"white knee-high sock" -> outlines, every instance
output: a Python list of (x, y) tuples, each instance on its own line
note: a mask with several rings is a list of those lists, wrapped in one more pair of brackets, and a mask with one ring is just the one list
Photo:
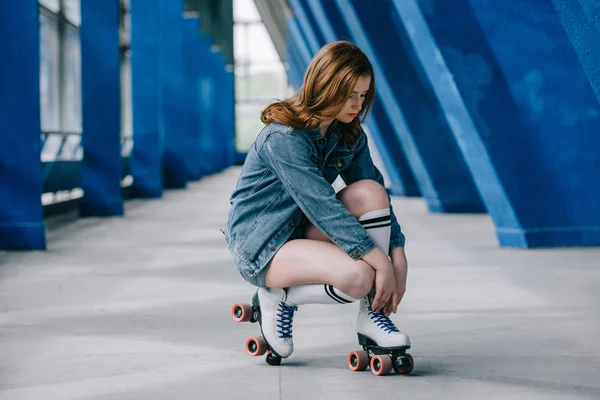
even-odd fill
[[(344, 293), (330, 285), (324, 284), (308, 284), (291, 287), (287, 289), (287, 295), (286, 304), (291, 305), (314, 304), (348, 304), (358, 300)], [(367, 231), (376, 244), (386, 255), (389, 254), (389, 248), (391, 229), (391, 223), (390, 208), (370, 211), (360, 217), (359, 221)]]
[(342, 292), (331, 285), (325, 284), (305, 284), (291, 287), (287, 289), (287, 293), (286, 304), (291, 305), (316, 304), (348, 304), (358, 300)]
[(388, 208), (370, 211), (358, 218), (361, 224), (367, 231), (377, 246), (387, 255), (389, 255), (389, 251), (391, 230), (391, 222), (390, 209)]

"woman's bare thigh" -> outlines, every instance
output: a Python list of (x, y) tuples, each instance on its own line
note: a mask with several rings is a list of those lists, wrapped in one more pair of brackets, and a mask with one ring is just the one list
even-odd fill
[(337, 288), (344, 289), (349, 292), (368, 290), (374, 279), (374, 271), (367, 263), (361, 260), (355, 261), (333, 243), (324, 241), (305, 239), (298, 239), (287, 242), (275, 255), (269, 267), (265, 280), (266, 287), (288, 287), (305, 284), (321, 283), (330, 284)]

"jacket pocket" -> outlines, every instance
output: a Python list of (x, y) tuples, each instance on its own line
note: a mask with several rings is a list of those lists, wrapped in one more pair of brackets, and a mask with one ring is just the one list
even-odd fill
[(352, 162), (354, 156), (354, 152), (348, 151), (346, 152), (340, 152), (332, 153), (329, 157), (326, 163), (327, 167), (336, 168), (339, 172), (349, 167)]

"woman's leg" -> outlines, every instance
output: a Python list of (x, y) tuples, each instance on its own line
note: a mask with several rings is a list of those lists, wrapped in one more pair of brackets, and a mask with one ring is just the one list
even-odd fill
[[(310, 225), (306, 231), (306, 239), (293, 240), (281, 247), (272, 260), (265, 278), (266, 286), (272, 289), (257, 291), (257, 301), (261, 307), (261, 325), (263, 334), (274, 350), (283, 357), (289, 356), (293, 350), (292, 333), (292, 321), (296, 305), (314, 303), (325, 304), (348, 303), (361, 299), (357, 321), (357, 331), (382, 346), (410, 346), (410, 341), (406, 335), (398, 331), (391, 321), (381, 313), (373, 313), (367, 295), (373, 287), (375, 273), (371, 266), (361, 260), (355, 261), (333, 243), (314, 226)], [(388, 197), (384, 188), (373, 180), (363, 180), (350, 185), (338, 193), (338, 197), (367, 230), (378, 246), (388, 253), (390, 236), (390, 217)]]
[[(331, 285), (340, 291), (356, 299), (363, 297), (371, 290), (374, 280), (374, 270), (365, 262), (361, 260), (356, 261), (351, 258), (328, 239), (324, 234), (311, 224), (306, 231), (306, 239), (293, 240), (285, 244), (274, 257), (265, 278), (267, 287), (278, 288), (284, 288), (308, 284), (324, 284)], [(362, 180), (346, 187), (338, 193), (338, 197), (350, 212), (358, 219), (375, 211), (386, 210), (389, 217), (389, 205), (387, 193), (383, 187), (373, 180)], [(389, 248), (389, 229), (387, 239)]]

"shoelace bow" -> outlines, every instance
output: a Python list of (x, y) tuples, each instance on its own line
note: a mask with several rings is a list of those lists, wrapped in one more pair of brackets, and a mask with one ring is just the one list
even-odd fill
[(377, 312), (373, 311), (369, 305), (368, 312), (370, 317), (376, 325), (388, 333), (399, 332), (399, 331), (392, 321), (386, 315), (381, 312)]
[(298, 308), (295, 306), (288, 306), (286, 303), (282, 302), (278, 304), (277, 324), (279, 337), (283, 339), (292, 338), (292, 325), (294, 313)]

